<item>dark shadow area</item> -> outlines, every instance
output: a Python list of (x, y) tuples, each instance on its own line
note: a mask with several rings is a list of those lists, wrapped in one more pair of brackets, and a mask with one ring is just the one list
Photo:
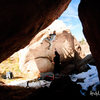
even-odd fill
[[(78, 82), (72, 82), (69, 76), (62, 76), (61, 78), (57, 79), (56, 79), (53, 81), (52, 82), (50, 86), (51, 87), (45, 87), (37, 89), (31, 88), (26, 88), (15, 86), (0, 86), (0, 100), (33, 100), (34, 98), (38, 99), (39, 98), (44, 99), (42, 98), (47, 97), (51, 99), (55, 97), (57, 98), (61, 97), (63, 98), (77, 96), (92, 96), (91, 92), (94, 92), (92, 91), (92, 87), (91, 85), (88, 89), (88, 91), (82, 90), (82, 87), (78, 84), (76, 83)], [(100, 85), (97, 86), (97, 91), (99, 91), (100, 89)]]
[(63, 77), (59, 79), (57, 79), (53, 81), (52, 82), (49, 88), (47, 87), (42, 88), (38, 89), (29, 88), (25, 88), (14, 86), (15, 87), (11, 86), (0, 86), (0, 100), (33, 100), (33, 98), (41, 98), (39, 97), (44, 98), (45, 96), (47, 97), (51, 97), (49, 98), (56, 97), (62, 97), (62, 96), (64, 97), (72, 95), (73, 96), (81, 96), (80, 92), (81, 86), (76, 84), (77, 83), (72, 82), (69, 77)]

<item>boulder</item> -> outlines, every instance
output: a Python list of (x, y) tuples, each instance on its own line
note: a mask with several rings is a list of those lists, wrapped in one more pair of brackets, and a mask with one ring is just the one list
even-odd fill
[(49, 25), (56, 19), (60, 16), (67, 7), (71, 0), (8, 0), (1, 0), (0, 3), (0, 62), (4, 60), (8, 57), (12, 55), (12, 54), (20, 49), (25, 47), (37, 33), (45, 28)]
[[(34, 74), (46, 72), (51, 71), (53, 71), (54, 67), (54, 64), (52, 62), (53, 59), (55, 55), (54, 56), (55, 48), (60, 55), (60, 60), (62, 68), (62, 69), (66, 67), (67, 67), (68, 64), (73, 63), (74, 65), (72, 68), (70, 67), (67, 69), (69, 73), (74, 67), (75, 69), (75, 62), (76, 63), (81, 60), (84, 56), (83, 51), (82, 53), (81, 47), (77, 40), (76, 40), (74, 36), (72, 36), (70, 30), (68, 30), (64, 23), (62, 21), (58, 20), (56, 20), (48, 27), (42, 31), (37, 34), (32, 40), (28, 46), (23, 49), (19, 51), (19, 60), (20, 70), (24, 73), (29, 73)], [(50, 35), (48, 35), (53, 33), (54, 31), (56, 34), (53, 40), (48, 42), (47, 39)], [(70, 68), (72, 69), (70, 71)]]

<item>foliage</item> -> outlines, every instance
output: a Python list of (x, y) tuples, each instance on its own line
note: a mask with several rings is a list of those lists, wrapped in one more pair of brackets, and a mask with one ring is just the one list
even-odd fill
[(79, 42), (82, 44), (84, 44), (86, 42), (84, 38), (81, 38), (83, 39)]

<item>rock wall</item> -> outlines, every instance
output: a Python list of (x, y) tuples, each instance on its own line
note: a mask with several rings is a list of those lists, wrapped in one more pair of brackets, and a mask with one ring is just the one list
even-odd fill
[(86, 38), (90, 46), (90, 49), (93, 55), (93, 56), (95, 59), (97, 66), (97, 67), (99, 74), (100, 77), (100, 45), (99, 47), (100, 41), (100, 9), (99, 0), (94, 0), (96, 1), (92, 0), (81, 0), (81, 2), (79, 6), (79, 16), (83, 26), (83, 31)]
[(22, 48), (26, 46), (37, 33), (49, 25), (62, 14), (62, 13), (68, 6), (71, 0), (8, 0), (1, 0), (0, 3), (0, 62), (4, 60), (15, 52)]
[[(75, 60), (76, 62), (80, 61), (83, 56), (83, 54), (80, 46), (77, 40), (72, 36), (70, 32), (62, 21), (56, 20), (48, 27), (42, 31), (37, 34), (32, 40), (28, 46), (23, 49), (19, 51), (19, 60), (20, 70), (24, 73), (26, 73), (33, 74), (34, 77), (34, 72), (36, 74), (42, 72), (44, 72), (53, 71), (54, 67), (54, 64), (52, 62), (55, 55), (54, 56), (55, 48), (60, 55), (60, 58), (62, 69), (66, 67), (66, 72), (70, 72), (71, 70), (75, 68), (75, 62), (72, 62)], [(56, 34), (55, 39), (51, 42), (51, 46), (49, 48), (49, 42), (46, 40), (50, 33), (51, 35), (55, 30)], [(74, 66), (68, 66), (70, 63), (71, 61), (71, 64), (74, 64)]]

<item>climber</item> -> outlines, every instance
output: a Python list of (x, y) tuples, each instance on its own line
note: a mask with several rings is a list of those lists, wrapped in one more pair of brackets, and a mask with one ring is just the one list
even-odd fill
[(54, 72), (53, 79), (55, 79), (55, 74), (60, 74), (61, 67), (60, 64), (60, 57), (59, 53), (55, 50), (55, 56), (53, 60), (54, 62), (54, 69), (53, 74)]
[[(55, 39), (56, 35), (56, 31), (53, 31), (53, 34), (48, 34), (50, 35), (42, 40), (44, 40), (48, 43), (49, 43), (48, 49), (50, 49), (52, 43)], [(42, 43), (41, 42), (41, 44), (42, 44)]]

